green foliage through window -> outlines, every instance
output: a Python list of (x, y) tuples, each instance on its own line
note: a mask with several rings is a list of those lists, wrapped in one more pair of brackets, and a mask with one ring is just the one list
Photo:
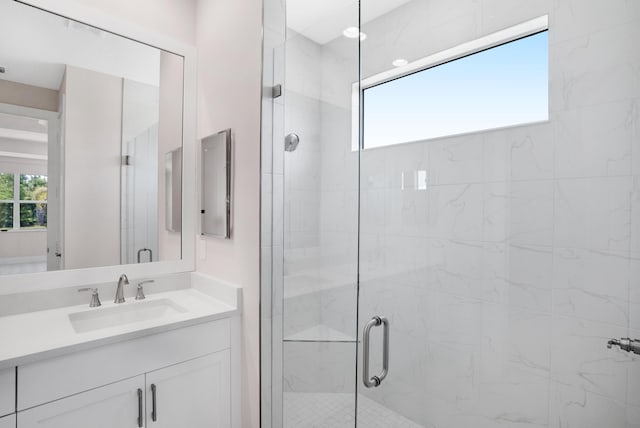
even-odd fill
[(0, 200), (14, 200), (14, 175), (7, 173), (0, 173)]
[(13, 203), (0, 203), (0, 229), (5, 230), (13, 228)]
[(47, 201), (47, 177), (45, 176), (20, 174), (20, 200), (39, 201)]

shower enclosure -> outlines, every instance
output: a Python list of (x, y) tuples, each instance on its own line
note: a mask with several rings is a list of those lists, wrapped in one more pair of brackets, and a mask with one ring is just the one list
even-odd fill
[(633, 352), (640, 334), (640, 3), (627, 1), (519, 0), (336, 0), (317, 2), (300, 0), (265, 0), (262, 155), (261, 406), (262, 427), (475, 427), (519, 427), (640, 428), (640, 356)]

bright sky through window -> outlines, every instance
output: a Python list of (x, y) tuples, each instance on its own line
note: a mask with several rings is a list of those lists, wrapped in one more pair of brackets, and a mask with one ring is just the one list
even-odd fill
[(545, 31), (399, 78), (364, 89), (364, 148), (371, 148), (505, 127), (548, 120), (548, 32)]

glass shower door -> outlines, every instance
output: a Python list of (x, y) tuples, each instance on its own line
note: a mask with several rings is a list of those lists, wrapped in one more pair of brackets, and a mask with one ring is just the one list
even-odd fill
[[(274, 405), (274, 426), (295, 427), (355, 427), (355, 387), (357, 284), (358, 152), (351, 149), (352, 127), (352, 84), (358, 81), (358, 2), (316, 2), (289, 0), (286, 6), (286, 41), (283, 52), (276, 50), (274, 73), (276, 83), (284, 82), (282, 96), (274, 98), (274, 142), (279, 145), (274, 152), (274, 171), (283, 170), (283, 175), (274, 174), (274, 205), (281, 204), (284, 230), (274, 229), (274, 258), (283, 257), (283, 272), (274, 272), (274, 299), (283, 305), (273, 311), (281, 314), (282, 326), (274, 328), (275, 340), (274, 361), (281, 361), (282, 383), (274, 385), (274, 393), (282, 398), (282, 415), (277, 415), (280, 406)], [(348, 32), (349, 28), (356, 28), (355, 37)], [(283, 54), (285, 67), (279, 69)], [(276, 346), (281, 333), (281, 347)]]
[[(640, 338), (640, 245), (640, 167), (640, 75), (629, 71), (639, 64), (640, 9), (622, 1), (601, 8), (596, 2), (496, 1), (427, 2), (415, 0), (393, 2), (385, 11), (375, 2), (362, 2), (361, 79), (361, 108), (360, 173), (357, 411), (357, 427), (526, 427), (635, 428), (640, 427), (640, 356), (609, 343), (609, 339)], [(501, 59), (496, 70), (476, 64), (469, 76), (451, 59), (465, 57), (467, 50), (493, 55), (496, 51), (484, 49), (515, 40), (524, 42)], [(516, 120), (511, 124), (482, 122), (515, 92), (521, 94), (498, 119)], [(496, 85), (507, 85), (506, 95), (486, 91), (489, 85), (469, 85), (470, 80), (497, 77)], [(438, 85), (421, 84), (418, 71), (432, 67)], [(535, 82), (523, 86), (520, 79), (541, 77), (549, 79), (540, 89)], [(491, 34), (494, 44), (473, 44)], [(541, 104), (549, 117), (532, 114)], [(468, 117), (463, 114), (476, 105), (478, 114)], [(515, 65), (506, 64), (510, 54), (518, 56)], [(419, 109), (430, 103), (436, 107), (427, 112)], [(458, 112), (447, 121), (446, 111)]]

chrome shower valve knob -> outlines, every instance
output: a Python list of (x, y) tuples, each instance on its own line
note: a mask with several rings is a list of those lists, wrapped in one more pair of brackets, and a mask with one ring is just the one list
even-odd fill
[(623, 338), (619, 339), (613, 339), (609, 340), (607, 344), (607, 348), (611, 349), (613, 346), (617, 346), (622, 350), (640, 355), (640, 340), (627, 338)]

